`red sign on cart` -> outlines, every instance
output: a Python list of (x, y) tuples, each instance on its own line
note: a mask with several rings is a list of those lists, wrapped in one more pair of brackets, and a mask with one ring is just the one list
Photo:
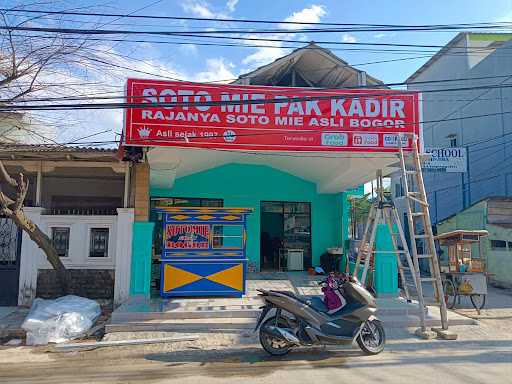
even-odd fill
[(197, 224), (167, 224), (165, 236), (165, 249), (209, 249), (209, 235), (210, 237), (209, 225)]
[[(398, 147), (399, 134), (417, 134), (421, 139), (419, 92), (366, 89), (320, 89), (208, 84), (183, 82), (129, 79), (127, 83), (127, 107), (125, 118), (125, 145), (217, 148), (236, 150), (394, 152)], [(412, 148), (411, 136), (403, 135), (401, 140), (404, 148)]]

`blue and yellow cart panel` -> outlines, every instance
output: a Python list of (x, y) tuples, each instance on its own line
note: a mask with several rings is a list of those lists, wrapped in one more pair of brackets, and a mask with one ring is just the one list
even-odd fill
[(158, 207), (157, 210), (163, 214), (163, 239), (161, 273), (161, 297), (220, 296), (241, 297), (245, 292), (245, 285), (247, 265), (246, 250), (246, 217), (253, 210), (245, 208), (197, 207)]

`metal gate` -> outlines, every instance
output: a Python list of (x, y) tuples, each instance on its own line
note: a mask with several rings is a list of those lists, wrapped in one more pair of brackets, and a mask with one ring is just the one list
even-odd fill
[(16, 306), (18, 302), (20, 264), (21, 244), (21, 229), (17, 227), (11, 219), (4, 217), (0, 217), (0, 306)]

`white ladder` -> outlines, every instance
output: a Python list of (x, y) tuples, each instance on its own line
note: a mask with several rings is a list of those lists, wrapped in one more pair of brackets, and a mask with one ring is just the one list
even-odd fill
[[(396, 254), (399, 273), (406, 298), (410, 301), (410, 297), (408, 283), (405, 277), (405, 272), (410, 271), (415, 281), (413, 262), (408, 247), (399, 217), (398, 213), (391, 199), (385, 196), (382, 180), (382, 173), (379, 169), (377, 172), (377, 198), (371, 206), (364, 232), (360, 244), (353, 275), (357, 276), (362, 260), (364, 260), (364, 265), (361, 277), (361, 281), (366, 284), (367, 277), (371, 262), (377, 252), (374, 248), (377, 228), (379, 224), (383, 224), (387, 226), (388, 230), (392, 237), (393, 251), (380, 251), (377, 253), (392, 253)], [(407, 266), (403, 266), (402, 260), (401, 256), (405, 256)]]

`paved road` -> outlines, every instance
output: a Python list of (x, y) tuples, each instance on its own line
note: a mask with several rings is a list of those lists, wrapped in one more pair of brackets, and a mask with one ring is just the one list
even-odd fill
[(294, 352), (281, 360), (266, 356), (252, 338), (245, 338), (230, 334), (209, 335), (213, 342), (188, 343), (184, 344), (109, 348), (93, 351), (62, 354), (46, 353), (44, 348), (31, 349), (23, 347), (0, 350), (0, 382), (11, 383), (65, 384), (82, 383), (236, 383), (298, 383), (326, 382), (331, 379), (335, 382), (380, 383), (511, 383), (512, 374), (512, 293), (492, 290), (489, 309), (483, 312), (478, 326), (460, 326), (451, 328), (460, 335), (458, 341), (418, 340), (405, 330), (390, 330), (386, 352), (376, 356), (363, 356), (356, 348), (341, 350), (309, 349)]
[(74, 356), (47, 356), (52, 361), (28, 362), (21, 364), (2, 364), (0, 371), (0, 382), (11, 383), (121, 383), (198, 383), (205, 380), (209, 383), (239, 383), (242, 378), (245, 383), (303, 383), (335, 381), (366, 383), (372, 382), (387, 383), (492, 383), (509, 383), (512, 376), (512, 340), (503, 340), (462, 340), (454, 342), (431, 341), (418, 343), (405, 340), (391, 344), (386, 352), (374, 357), (362, 356), (357, 350), (337, 351), (327, 351), (319, 349), (296, 352), (283, 359), (275, 359), (265, 356), (259, 348), (246, 348), (239, 350), (205, 351), (177, 351), (144, 352), (137, 356), (136, 352), (131, 356), (115, 357), (116, 351), (105, 351), (87, 358), (88, 351)]

